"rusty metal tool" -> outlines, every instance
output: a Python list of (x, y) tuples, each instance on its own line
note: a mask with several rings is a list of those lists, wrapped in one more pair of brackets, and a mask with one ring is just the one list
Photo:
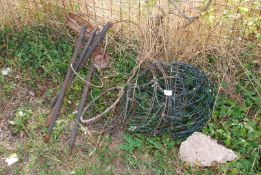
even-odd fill
[[(82, 53), (81, 57), (77, 63), (76, 67), (75, 65), (75, 70), (77, 71), (83, 66), (86, 61), (92, 54), (98, 46), (103, 39), (107, 31), (111, 28), (113, 24), (111, 22), (107, 22), (104, 26), (103, 28), (99, 33), (99, 34), (96, 39), (94, 39), (95, 33), (96, 35), (97, 28), (95, 28), (95, 29), (90, 36), (87, 44), (83, 52)], [(53, 107), (56, 103), (60, 93), (58, 93), (52, 103), (51, 102), (51, 107)]]
[[(113, 23), (109, 22), (108, 23), (104, 25), (103, 29), (99, 32), (98, 36), (94, 39), (96, 33), (96, 29), (92, 34), (93, 34), (89, 39), (86, 46), (79, 59), (77, 63), (76, 61), (77, 55), (78, 54), (81, 43), (77, 43), (74, 54), (71, 63), (72, 66), (75, 62), (76, 64), (77, 65), (72, 67), (77, 70), (74, 71), (78, 71), (92, 54), (98, 46), (103, 39), (106, 33), (112, 25), (112, 24)], [(70, 86), (75, 75), (74, 76), (72, 68), (68, 68), (68, 69), (64, 83), (61, 92), (56, 96), (58, 96), (52, 111), (48, 117), (47, 123), (48, 127), (48, 131), (45, 137), (45, 142), (48, 142), (50, 138), (56, 120), (59, 114), (60, 110), (67, 87)], [(94, 68), (92, 63), (89, 68), (90, 69), (87, 78), (86, 83), (87, 81), (86, 88), (83, 90), (87, 92), (82, 96), (81, 104), (79, 108), (79, 114), (82, 113), (81, 105), (85, 105), (84, 104), (83, 98), (84, 99), (86, 100), (87, 94), (89, 88), (89, 84)], [(72, 132), (72, 138), (70, 142), (72, 146), (71, 147), (72, 149), (75, 140), (77, 128), (79, 122), (75, 124), (75, 128)], [(84, 33), (81, 32), (79, 38), (82, 40)], [(80, 116), (78, 117), (77, 115), (77, 119), (76, 122), (80, 120)], [(77, 50), (77, 54), (75, 55), (76, 50)], [(86, 28), (85, 26), (85, 30), (86, 32)]]
[[(69, 150), (71, 154), (76, 138), (77, 133), (77, 129), (80, 123), (80, 119), (83, 113), (84, 109), (84, 104), (85, 104), (89, 88), (92, 75), (94, 71), (95, 67), (98, 68), (93, 64), (95, 63), (93, 59), (92, 62), (89, 67), (88, 70), (88, 75), (87, 75), (85, 87), (83, 91), (82, 96), (80, 103), (80, 105), (78, 109), (77, 116), (75, 120), (74, 125), (72, 129), (71, 134), (69, 141)], [(108, 22), (99, 34), (96, 40), (93, 41), (93, 43), (90, 48), (87, 52), (85, 59), (91, 56), (91, 55), (95, 50), (104, 37), (106, 33), (111, 26), (111, 23)], [(108, 62), (109, 60), (104, 55), (100, 58), (103, 59), (105, 60), (98, 60), (101, 62)], [(106, 67), (101, 67), (104, 68)], [(98, 61), (97, 63), (99, 63)], [(106, 65), (108, 65), (107, 63)]]

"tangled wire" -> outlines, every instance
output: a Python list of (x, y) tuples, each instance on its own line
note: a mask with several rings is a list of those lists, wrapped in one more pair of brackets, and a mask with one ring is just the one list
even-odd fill
[(165, 64), (161, 62), (144, 62), (129, 83), (127, 90), (124, 97), (123, 109), (121, 115), (122, 120), (127, 128), (128, 132), (134, 132), (152, 135), (159, 135), (163, 133), (169, 133), (175, 138), (180, 138), (187, 137), (195, 131), (200, 130), (206, 123), (210, 117), (213, 109), (214, 97), (213, 87), (205, 74), (193, 66), (185, 63), (177, 62), (170, 64)]

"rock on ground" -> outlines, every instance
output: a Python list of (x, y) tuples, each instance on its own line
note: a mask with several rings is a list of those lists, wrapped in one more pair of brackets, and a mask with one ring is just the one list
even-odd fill
[(210, 166), (214, 165), (218, 163), (224, 163), (228, 161), (232, 161), (236, 159), (236, 155), (232, 150), (228, 149), (221, 145), (217, 143), (217, 141), (212, 139), (208, 136), (204, 135), (204, 134), (199, 132), (195, 132), (189, 137), (188, 137), (186, 141), (182, 142), (179, 152), (179, 156), (181, 160), (186, 162), (193, 166)]

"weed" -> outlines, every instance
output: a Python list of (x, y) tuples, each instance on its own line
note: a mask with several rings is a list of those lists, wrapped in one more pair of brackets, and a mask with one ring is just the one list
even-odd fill
[[(260, 141), (261, 132), (260, 121), (260, 112), (261, 108), (260, 103), (260, 99), (255, 91), (251, 85), (249, 85), (247, 81), (242, 81), (236, 88), (236, 92), (242, 96), (242, 100), (241, 104), (238, 102), (223, 95), (218, 96), (216, 107), (211, 120), (206, 128), (204, 128), (204, 132), (221, 141), (223, 144), (237, 152), (239, 156), (238, 160), (223, 166), (222, 165), (223, 169), (227, 169), (222, 173), (235, 174), (246, 174), (260, 171), (260, 165), (258, 165), (257, 156), (260, 154), (258, 150), (259, 145)], [(228, 166), (229, 168), (223, 168)]]
[(25, 109), (18, 109), (15, 114), (14, 118), (10, 121), (8, 122), (12, 125), (12, 129), (15, 135), (16, 134), (17, 134), (21, 132), (22, 131), (27, 132), (27, 123), (29, 119), (30, 119), (32, 114), (31, 115), (32, 111)]
[(0, 45), (1, 57), (3, 58), (4, 64), (15, 67), (20, 74), (22, 74), (22, 80), (31, 80), (26, 82), (31, 86), (35, 87), (37, 82), (42, 79), (49, 79), (54, 82), (58, 83), (60, 81), (60, 77), (66, 73), (68, 63), (70, 59), (72, 51), (72, 41), (68, 37), (64, 37), (61, 35), (57, 37), (54, 37), (57, 33), (51, 29), (39, 27), (28, 27), (20, 31), (10, 31), (10, 29), (4, 29), (0, 31)]
[(120, 148), (120, 149), (129, 153), (130, 154), (131, 154), (135, 151), (133, 150), (140, 149), (141, 149), (143, 145), (142, 146), (142, 142), (141, 140), (136, 138), (137, 139), (134, 139), (130, 136), (129, 135), (125, 135), (124, 138), (124, 139), (126, 143), (121, 145)]

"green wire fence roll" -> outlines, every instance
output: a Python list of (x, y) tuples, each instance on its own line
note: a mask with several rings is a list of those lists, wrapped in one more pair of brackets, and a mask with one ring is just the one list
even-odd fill
[(127, 90), (123, 99), (123, 108), (121, 116), (124, 117), (123, 120), (128, 131), (131, 132), (142, 133), (152, 135), (160, 135), (163, 133), (169, 133), (175, 138), (184, 138), (201, 129), (206, 124), (212, 113), (214, 101), (214, 94), (212, 85), (207, 76), (207, 75), (195, 67), (186, 63), (176, 62), (169, 64), (158, 62), (147, 62), (149, 61), (143, 63), (128, 85)]

